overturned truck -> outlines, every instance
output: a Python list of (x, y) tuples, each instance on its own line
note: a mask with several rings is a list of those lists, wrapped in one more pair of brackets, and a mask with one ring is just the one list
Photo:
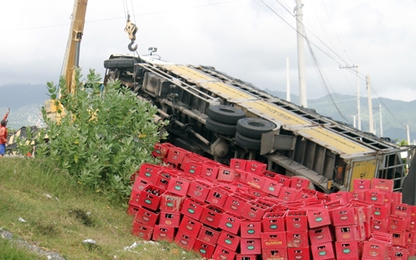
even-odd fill
[(216, 160), (227, 165), (232, 157), (259, 161), (268, 164), (268, 170), (289, 176), (299, 176), (309, 179), (316, 189), (328, 193), (343, 190), (352, 191), (354, 178), (369, 179), (376, 178), (393, 179), (395, 191), (401, 190), (406, 175), (405, 162), (400, 156), (406, 149), (383, 139), (356, 129), (271, 95), (249, 83), (239, 80), (219, 71), (212, 67), (174, 64), (161, 61), (153, 56), (139, 57), (120, 55), (113, 55), (103, 63), (106, 70), (104, 84), (112, 79), (120, 80), (121, 84), (136, 92), (139, 98), (143, 98), (158, 107), (158, 116), (170, 122), (166, 129), (170, 135), (168, 141), (175, 145)]

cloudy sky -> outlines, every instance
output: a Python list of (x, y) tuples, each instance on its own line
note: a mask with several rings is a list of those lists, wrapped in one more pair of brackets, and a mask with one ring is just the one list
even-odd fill
[[(139, 54), (144, 55), (149, 47), (157, 47), (161, 59), (176, 63), (212, 66), (235, 77), (252, 83), (259, 88), (282, 91), (286, 91), (286, 60), (289, 59), (291, 93), (298, 95), (296, 24), (293, 12), (295, 5), (294, 0), (139, 0), (116, 1), (104, 0), (89, 0), (83, 39), (81, 45), (81, 66), (85, 75), (91, 67), (102, 75), (104, 71), (103, 62), (112, 53), (129, 53), (127, 47), (129, 40), (124, 30), (127, 11), (132, 17), (132, 21), (138, 26), (137, 39)], [(370, 74), (373, 91), (372, 96), (410, 101), (416, 99), (416, 33), (414, 17), (416, 2), (412, 0), (377, 1), (371, 0), (304, 0), (304, 22), (309, 42), (305, 46), (307, 98), (311, 99), (334, 93), (357, 95), (356, 75), (352, 70), (339, 67), (358, 65), (360, 89), (360, 96), (367, 96), (365, 77)], [(68, 36), (74, 0), (20, 0), (3, 2), (0, 14), (0, 86), (13, 83), (45, 84), (49, 81), (57, 82), (61, 71)]]

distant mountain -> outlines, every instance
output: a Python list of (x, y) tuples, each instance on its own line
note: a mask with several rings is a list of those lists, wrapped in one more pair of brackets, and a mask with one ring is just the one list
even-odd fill
[[(2, 116), (9, 106), (11, 110), (9, 118), (9, 127), (15, 129), (28, 125), (42, 125), (40, 109), (48, 98), (46, 85), (37, 85), (21, 84), (19, 85), (6, 85), (0, 87), (0, 116)], [(416, 110), (416, 101), (407, 102), (382, 98), (372, 99), (373, 113), (373, 119), (377, 137), (380, 135), (380, 126), (379, 105), (381, 105), (382, 115), (382, 125), (383, 137), (389, 137), (393, 140), (407, 140), (406, 126), (408, 125), (410, 130), (410, 139), (412, 143), (416, 138), (416, 122), (414, 114)], [(312, 108), (318, 113), (322, 115), (348, 124), (353, 125), (353, 115), (356, 115), (357, 107), (355, 96), (336, 94), (331, 94), (318, 99), (312, 99), (308, 100), (308, 108)], [(361, 130), (369, 132), (368, 117), (368, 103), (367, 98), (361, 98), (360, 101), (362, 123), (361, 121)], [(281, 99), (286, 99), (285, 92), (266, 90), (265, 91)], [(299, 97), (295, 95), (291, 95), (291, 102), (295, 104), (299, 104)]]
[[(382, 137), (389, 137), (393, 140), (407, 140), (406, 126), (409, 125), (410, 141), (413, 143), (416, 138), (416, 122), (414, 112), (416, 109), (416, 101), (408, 102), (383, 98), (377, 98), (372, 100), (373, 114), (373, 125), (377, 136), (380, 136), (381, 129), (383, 133)], [(348, 124), (354, 126), (354, 120), (353, 116), (357, 114), (357, 104), (356, 97), (351, 95), (344, 95), (335, 93), (318, 99), (312, 99), (308, 100), (308, 108), (312, 108), (319, 114)], [(361, 122), (361, 130), (369, 133), (369, 126), (368, 99), (365, 97), (360, 98)], [(279, 98), (286, 99), (286, 93), (278, 91), (271, 91), (266, 89), (265, 91)], [(291, 102), (295, 104), (299, 104), (299, 97), (295, 95), (291, 95)], [(382, 127), (380, 130), (380, 115), (379, 108), (381, 104), (381, 116)], [(356, 121), (356, 126), (358, 129), (358, 124)]]

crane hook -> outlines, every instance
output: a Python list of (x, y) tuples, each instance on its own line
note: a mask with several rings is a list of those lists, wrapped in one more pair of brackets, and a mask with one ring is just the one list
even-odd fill
[(128, 44), (128, 49), (132, 52), (136, 51), (138, 47), (137, 43), (133, 48), (134, 40), (130, 40), (132, 41)]

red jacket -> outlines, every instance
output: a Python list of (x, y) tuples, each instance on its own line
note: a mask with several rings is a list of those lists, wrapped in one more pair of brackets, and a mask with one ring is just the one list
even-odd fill
[[(5, 144), (7, 143), (7, 139), (8, 135), (7, 128), (5, 126), (1, 126), (0, 124), (0, 144)], [(6, 120), (8, 116), (8, 113), (6, 113), (3, 118), (3, 120)]]

